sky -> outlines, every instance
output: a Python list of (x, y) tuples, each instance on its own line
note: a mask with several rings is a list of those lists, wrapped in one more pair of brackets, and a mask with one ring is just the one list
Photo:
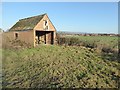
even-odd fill
[(2, 24), (0, 27), (2, 27), (3, 30), (6, 30), (12, 27), (19, 19), (23, 19), (24, 18), (38, 15), (42, 14), (47, 13), (50, 19), (58, 31), (78, 32), (95, 33), (118, 33), (118, 3), (116, 2), (3, 2), (2, 5)]

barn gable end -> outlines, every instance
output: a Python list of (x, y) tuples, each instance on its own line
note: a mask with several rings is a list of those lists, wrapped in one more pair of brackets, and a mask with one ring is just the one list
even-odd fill
[(55, 44), (56, 38), (56, 29), (50, 20), (47, 14), (41, 14), (43, 15), (33, 16), (35, 17), (30, 17), (22, 19), (19, 20), (14, 26), (10, 28), (9, 32), (5, 33), (6, 35), (4, 36), (6, 36), (12, 40), (17, 40), (15, 39), (23, 41), (26, 43), (29, 43), (35, 46), (41, 44)]
[(34, 27), (34, 30), (45, 31), (45, 30), (44, 26), (46, 20), (48, 24), (48, 31), (56, 31), (56, 29), (50, 20), (47, 14), (45, 14), (38, 24)]

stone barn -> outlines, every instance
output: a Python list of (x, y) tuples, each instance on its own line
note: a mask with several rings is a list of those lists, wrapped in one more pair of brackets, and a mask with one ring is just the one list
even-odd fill
[(41, 44), (55, 44), (56, 40), (56, 29), (50, 20), (47, 14), (44, 14), (36, 16), (25, 18), (20, 20), (12, 27), (11, 27), (9, 31), (4, 34), (11, 40), (16, 40), (25, 41), (23, 42), (27, 43), (31, 44), (35, 46)]

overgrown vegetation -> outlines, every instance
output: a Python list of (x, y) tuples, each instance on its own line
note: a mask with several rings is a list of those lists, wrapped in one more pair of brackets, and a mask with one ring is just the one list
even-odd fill
[(84, 36), (70, 35), (69, 36), (65, 35), (62, 36), (58, 35), (58, 43), (59, 45), (63, 45), (68, 46), (66, 45), (73, 46), (83, 46), (87, 48), (94, 48), (100, 51), (100, 52), (111, 53), (117, 53), (118, 51), (118, 37), (116, 36)]
[(3, 49), (3, 87), (6, 88), (18, 88), (16, 87), (23, 88), (56, 88), (60, 87), (67, 88), (113, 88), (118, 88), (118, 80), (120, 77), (120, 63), (119, 63), (115, 61), (111, 61), (108, 59), (104, 57), (97, 54), (95, 50), (90, 48), (71, 46), (57, 46), (45, 45), (41, 45), (35, 48), (28, 48), (21, 50), (22, 49), (15, 50)]
[(33, 47), (32, 45), (23, 41), (19, 40), (15, 39), (17, 40), (11, 40), (7, 39), (5, 43), (5, 41), (3, 41), (2, 46), (4, 49), (21, 49)]
[(116, 37), (104, 36), (76, 36), (72, 35), (72, 36), (68, 35), (70, 36), (59, 36), (58, 39), (58, 45), (39, 45), (38, 47), (34, 48), (24, 42), (17, 40), (9, 41), (10, 43), (9, 45), (5, 45), (3, 50), (0, 50), (3, 54), (3, 59), (2, 57), (3, 63), (3, 83), (2, 83), (4, 88), (60, 88), (58, 87), (65, 88), (114, 88), (118, 88), (118, 84), (120, 76), (120, 64), (118, 61), (118, 38)]

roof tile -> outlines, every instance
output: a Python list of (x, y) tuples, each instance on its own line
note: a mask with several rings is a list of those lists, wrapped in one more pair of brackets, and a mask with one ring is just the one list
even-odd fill
[(21, 30), (19, 31), (24, 30), (29, 30), (34, 28), (38, 23), (39, 21), (40, 23), (40, 21), (43, 17), (45, 14), (43, 14), (41, 15), (35, 16), (22, 19), (17, 22), (9, 31), (17, 31)]

